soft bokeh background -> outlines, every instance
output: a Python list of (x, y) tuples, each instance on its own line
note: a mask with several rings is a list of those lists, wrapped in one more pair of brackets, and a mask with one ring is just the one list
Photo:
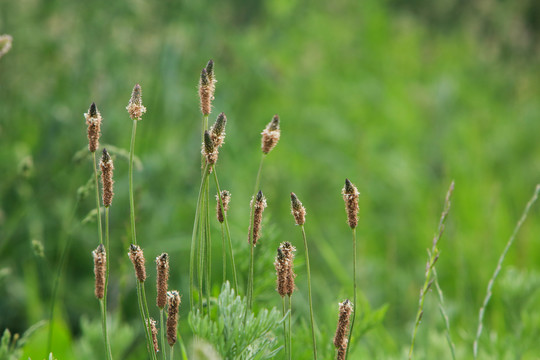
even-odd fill
[[(200, 70), (210, 58), (215, 60), (218, 83), (212, 119), (223, 110), (228, 116), (227, 138), (217, 166), (222, 187), (232, 191), (230, 222), (239, 266), (247, 270), (247, 228), (250, 197), (260, 157), (260, 133), (275, 112), (282, 116), (282, 139), (265, 163), (261, 187), (269, 200), (263, 237), (257, 249), (258, 307), (280, 306), (279, 296), (274, 292), (273, 256), (279, 241), (290, 240), (301, 249), (301, 238), (289, 212), (289, 193), (294, 190), (307, 208), (316, 313), (322, 358), (331, 358), (331, 339), (336, 325), (338, 301), (351, 296), (351, 241), (340, 192), (346, 176), (361, 190), (359, 236), (359, 283), (364, 299), (360, 312), (388, 307), (384, 321), (367, 331), (354, 347), (351, 358), (402, 359), (409, 345), (427, 255), (450, 181), (455, 180), (455, 192), (437, 266), (458, 358), (470, 358), (479, 308), (498, 257), (540, 178), (540, 55), (540, 4), (533, 0), (505, 1), (344, 0), (324, 1), (290, 0), (242, 1), (77, 1), (1, 0), (0, 5), (0, 32), (13, 35), (13, 48), (0, 62), (0, 326), (19, 333), (48, 316), (54, 276), (64, 245), (70, 248), (60, 282), (55, 318), (53, 350), (58, 359), (103, 359), (98, 304), (94, 297), (91, 251), (97, 246), (96, 223), (83, 221), (95, 206), (95, 197), (77, 192), (91, 177), (83, 113), (94, 100), (104, 117), (101, 143), (116, 146), (116, 196), (112, 207), (110, 309), (113, 315), (113, 349), (116, 358), (143, 359), (145, 354), (131, 266), (126, 255), (130, 237), (126, 158), (120, 152), (128, 148), (132, 126), (125, 110), (133, 84), (140, 82), (148, 112), (138, 127), (136, 150), (143, 166), (135, 173), (138, 237), (148, 258), (150, 285), (155, 276), (151, 260), (163, 250), (171, 254), (173, 272), (170, 286), (185, 295), (180, 330), (189, 345), (190, 331), (187, 321), (189, 245), (200, 173), (200, 117), (196, 87)], [(481, 348), (482, 358), (531, 359), (539, 353), (540, 305), (540, 214), (535, 206), (508, 256), (487, 312)], [(450, 358), (436, 294), (429, 294), (415, 352), (418, 359)], [(310, 359), (305, 269), (301, 250), (297, 260), (298, 292), (295, 296), (295, 359)], [(47, 329), (45, 325), (26, 343), (24, 358), (40, 359), (45, 357)], [(214, 247), (214, 286), (219, 289), (220, 247)], [(154, 286), (147, 286), (151, 304)]]

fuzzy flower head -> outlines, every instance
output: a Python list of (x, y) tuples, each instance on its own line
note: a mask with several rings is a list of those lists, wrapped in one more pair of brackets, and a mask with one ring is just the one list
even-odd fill
[(305, 223), (305, 219), (306, 211), (304, 207), (298, 198), (295, 194), (291, 192), (291, 212), (295, 219), (296, 225), (302, 225)]
[(273, 119), (268, 124), (261, 134), (262, 135), (261, 144), (261, 148), (264, 154), (268, 154), (276, 145), (280, 138), (280, 119), (278, 115), (274, 115)]
[(334, 339), (334, 345), (338, 350), (338, 354), (341, 348), (344, 348), (346, 352), (347, 344), (347, 338), (349, 330), (350, 317), (353, 310), (352, 304), (347, 298), (345, 301), (339, 304), (339, 318)]
[(101, 243), (92, 253), (94, 261), (95, 285), (95, 295), (98, 299), (102, 299), (104, 297), (105, 287), (106, 263), (107, 259), (106, 258), (106, 254), (105, 247)]
[(207, 68), (203, 68), (199, 80), (199, 90), (200, 106), (202, 114), (206, 116), (210, 114), (212, 106), (212, 101), (214, 97), (213, 92), (213, 86), (208, 76)]
[(296, 276), (293, 267), (294, 253), (297, 249), (288, 242), (282, 242), (278, 248), (274, 264), (276, 270), (277, 284), (276, 291), (283, 297), (287, 295), (291, 296), (295, 288), (295, 284), (294, 280)]
[(113, 173), (114, 167), (112, 159), (110, 155), (105, 148), (103, 150), (102, 157), (99, 164), (101, 169), (102, 191), (102, 197), (103, 203), (105, 207), (109, 207), (111, 205), (114, 194), (113, 189), (113, 183), (114, 185), (113, 177)]
[(204, 140), (202, 146), (202, 153), (205, 157), (206, 158), (206, 162), (209, 166), (209, 170), (211, 171), (211, 166), (215, 164), (217, 162), (218, 158), (218, 148), (215, 146), (209, 131), (205, 129), (204, 136)]
[(357, 227), (358, 221), (358, 217), (359, 205), (358, 203), (359, 193), (356, 187), (347, 179), (346, 179), (344, 188), (342, 189), (342, 193), (345, 204), (348, 219), (348, 223), (352, 230)]
[(225, 135), (225, 128), (227, 120), (227, 119), (224, 113), (223, 112), (218, 115), (218, 116), (215, 123), (214, 124), (210, 129), (210, 135), (215, 147), (219, 148), (220, 147), (221, 147), (224, 142)]
[(167, 310), (168, 314), (166, 326), (167, 328), (167, 337), (169, 345), (172, 346), (176, 343), (177, 339), (177, 334), (178, 316), (179, 308), (181, 301), (180, 294), (176, 291), (168, 291), (167, 294), (168, 309)]
[(253, 211), (253, 222), (250, 229), (250, 242), (254, 247), (261, 236), (262, 218), (263, 212), (267, 205), (266, 199), (261, 191), (259, 191), (256, 196), (252, 199), (251, 204)]
[(88, 112), (84, 114), (85, 119), (88, 127), (87, 129), (87, 133), (89, 144), (89, 151), (93, 153), (99, 148), (99, 140), (101, 133), (101, 128), (102, 118), (100, 113), (97, 108), (96, 104), (93, 102), (90, 106)]
[(156, 284), (157, 290), (156, 303), (158, 308), (163, 309), (167, 302), (167, 296), (169, 273), (169, 257), (167, 253), (162, 253), (160, 256), (156, 257), (156, 263), (157, 277)]
[(223, 223), (225, 215), (229, 208), (229, 204), (231, 196), (230, 192), (226, 190), (222, 190), (220, 194), (216, 194), (217, 206), (216, 210), (217, 218), (220, 223)]
[(126, 108), (132, 120), (141, 120), (142, 115), (146, 112), (146, 107), (142, 103), (142, 90), (140, 85), (136, 84), (133, 89), (131, 97), (128, 104)]
[(145, 260), (143, 250), (137, 245), (132, 244), (130, 247), (130, 250), (128, 254), (131, 261), (132, 261), (134, 268), (137, 280), (142, 283), (146, 280)]

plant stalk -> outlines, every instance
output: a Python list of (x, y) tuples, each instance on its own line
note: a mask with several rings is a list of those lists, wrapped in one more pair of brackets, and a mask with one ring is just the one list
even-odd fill
[(132, 243), (137, 245), (136, 233), (135, 218), (134, 196), (133, 181), (133, 162), (135, 141), (137, 124), (137, 120), (133, 120), (132, 133), (130, 146), (129, 163), (129, 187), (130, 209), (131, 230), (132, 234)]
[(304, 225), (300, 225), (302, 232), (305, 251), (308, 286), (308, 296), (310, 312), (311, 331), (312, 335), (313, 355), (315, 360), (317, 359), (317, 350), (316, 343), (315, 328), (313, 311), (312, 298), (311, 277), (310, 268), (309, 255), (305, 229)]

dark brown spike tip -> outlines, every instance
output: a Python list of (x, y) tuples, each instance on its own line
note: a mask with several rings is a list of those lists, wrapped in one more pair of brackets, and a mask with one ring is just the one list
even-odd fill
[(280, 119), (278, 115), (276, 115), (278, 114), (274, 115), (272, 120), (269, 126), (269, 130), (272, 131), (278, 130), (279, 128), (280, 123)]
[(214, 149), (214, 145), (212, 139), (208, 130), (205, 130), (204, 135), (204, 142), (205, 150), (207, 154), (213, 153)]
[(90, 117), (96, 117), (97, 115), (97, 107), (95, 103), (96, 102), (92, 102), (91, 106), (90, 104), (89, 113)]
[(201, 72), (200, 78), (200, 82), (202, 86), (208, 85), (209, 84), (208, 73), (206, 69), (207, 68), (203, 68)]
[(256, 201), (260, 202), (261, 201), (263, 200), (263, 195), (262, 190), (259, 190), (259, 191), (256, 196)]
[(104, 148), (102, 154), (102, 160), (104, 163), (110, 161), (111, 159), (111, 157), (106, 148)]
[(211, 77), (213, 76), (214, 68), (214, 61), (211, 59), (210, 59), (207, 64), (205, 69), (209, 77)]
[(131, 244), (130, 247), (130, 251), (134, 251), (133, 252), (138, 250), (138, 246), (134, 244)]
[(346, 179), (345, 182), (345, 193), (349, 194), (353, 194), (355, 192), (354, 190), (354, 186), (349, 179)]

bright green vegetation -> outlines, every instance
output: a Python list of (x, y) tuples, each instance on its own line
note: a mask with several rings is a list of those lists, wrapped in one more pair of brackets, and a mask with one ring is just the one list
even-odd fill
[[(134, 183), (138, 242), (145, 251), (148, 275), (146, 293), (151, 316), (159, 318), (155, 305), (155, 257), (165, 250), (171, 258), (170, 288), (183, 294), (178, 330), (189, 350), (193, 333), (188, 321), (190, 247), (201, 172), (200, 160), (201, 120), (196, 85), (206, 61), (214, 58), (218, 83), (211, 121), (223, 110), (227, 116), (227, 135), (216, 165), (220, 188), (232, 192), (228, 221), (236, 263), (240, 295), (244, 296), (251, 252), (246, 238), (250, 213), (249, 203), (260, 159), (260, 133), (276, 112), (281, 118), (281, 141), (265, 160), (260, 186), (268, 202), (261, 237), (255, 250), (253, 311), (257, 316), (276, 307), (281, 321), (281, 300), (275, 289), (274, 255), (279, 242), (291, 241), (298, 250), (295, 265), (297, 289), (293, 296), (292, 359), (313, 358), (305, 261), (302, 243), (290, 212), (290, 192), (295, 192), (306, 206), (314, 312), (319, 359), (331, 359), (339, 302), (351, 297), (352, 249), (341, 192), (346, 177), (361, 191), (358, 229), (358, 303), (351, 359), (403, 359), (407, 357), (427, 260), (449, 185), (454, 179), (455, 188), (436, 267), (457, 359), (471, 359), (479, 311), (499, 257), (540, 177), (540, 70), (538, 10), (533, 0), (485, 3), (481, 10), (454, 0), (436, 2), (361, 1), (341, 0), (327, 2), (275, 0), (257, 2), (155, 1), (0, 1), (0, 32), (13, 35), (13, 49), (0, 59), (0, 333), (23, 358), (47, 359), (47, 324), (37, 327), (19, 346), (12, 342), (15, 332), (20, 334), (48, 317), (56, 270), (62, 264), (54, 321), (53, 356), (59, 359), (105, 359), (99, 304), (93, 294), (92, 250), (98, 245), (93, 177), (83, 114), (94, 100), (103, 117), (101, 142), (115, 159), (115, 197), (110, 213), (109, 335), (114, 359), (147, 358), (132, 266), (126, 254), (131, 240), (128, 182), (128, 159), (132, 124), (125, 110), (133, 85), (140, 82), (147, 112), (138, 126), (135, 148)], [(478, 359), (534, 359), (540, 351), (540, 273), (539, 212), (537, 203), (531, 210), (503, 264), (485, 315)], [(424, 311), (414, 344), (414, 359), (452, 358), (435, 283), (425, 298)], [(218, 317), (217, 304), (232, 293), (222, 295), (221, 228), (214, 215), (214, 180), (209, 178), (210, 226), (212, 233), (212, 309)], [(273, 330), (278, 346), (282, 345), (281, 323)]]

